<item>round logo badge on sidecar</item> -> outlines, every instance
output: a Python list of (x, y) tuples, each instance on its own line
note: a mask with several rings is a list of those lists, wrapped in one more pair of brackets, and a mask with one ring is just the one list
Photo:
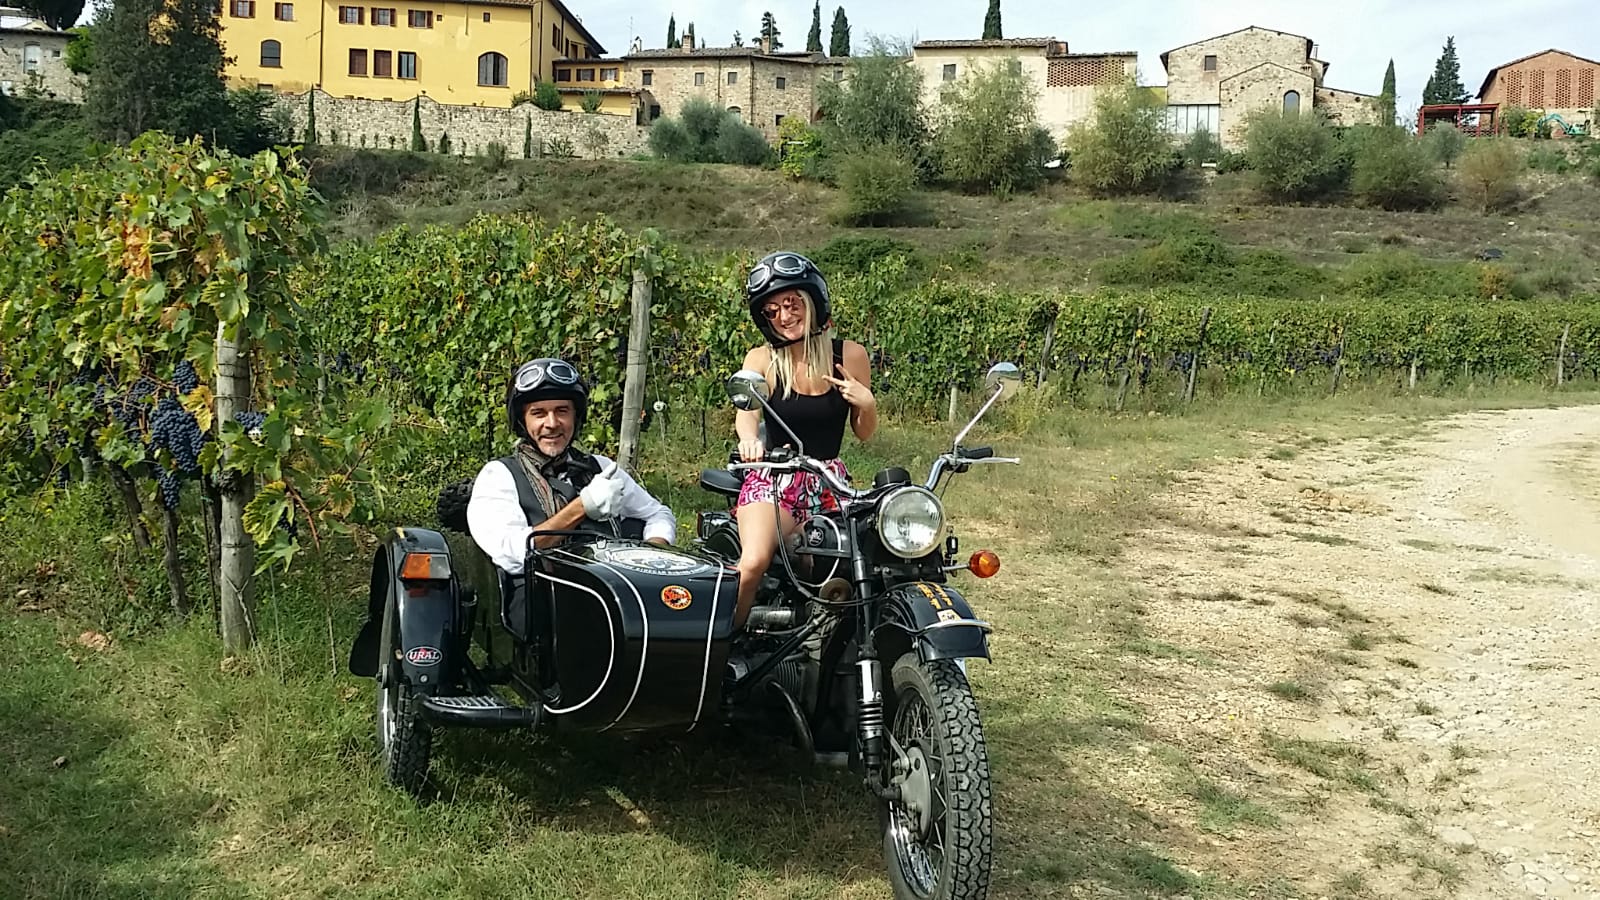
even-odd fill
[(405, 657), (406, 661), (413, 665), (420, 666), (430, 666), (437, 665), (442, 659), (443, 654), (439, 649), (429, 646), (418, 646), (406, 652)]
[(670, 585), (662, 589), (661, 598), (664, 604), (674, 610), (682, 610), (688, 607), (692, 601), (692, 594), (687, 588), (676, 585)]

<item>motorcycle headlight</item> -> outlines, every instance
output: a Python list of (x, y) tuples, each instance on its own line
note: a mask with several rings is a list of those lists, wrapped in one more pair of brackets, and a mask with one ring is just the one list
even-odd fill
[(933, 494), (922, 487), (903, 487), (891, 493), (880, 502), (877, 518), (877, 532), (884, 546), (897, 555), (909, 559), (919, 558), (928, 554), (939, 545), (946, 520), (941, 501)]

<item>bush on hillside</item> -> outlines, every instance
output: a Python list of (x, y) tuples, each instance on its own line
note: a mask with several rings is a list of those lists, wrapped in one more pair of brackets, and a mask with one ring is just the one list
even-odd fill
[(533, 97), (533, 102), (536, 107), (549, 111), (556, 111), (561, 109), (563, 104), (559, 91), (553, 82), (540, 80), (536, 85)]
[(931, 180), (936, 172), (931, 152), (932, 130), (923, 98), (923, 80), (919, 69), (904, 62), (912, 54), (909, 46), (872, 37), (866, 54), (852, 57), (848, 65), (848, 77), (842, 81), (820, 80), (818, 88), (824, 154), (818, 169), (825, 176), (832, 173), (826, 157), (831, 154), (846, 155), (868, 147), (888, 146), (898, 148), (899, 155), (913, 162), (921, 182)]
[(1102, 92), (1096, 97), (1094, 114), (1089, 122), (1074, 129), (1066, 139), (1072, 165), (1071, 179), (1097, 194), (1110, 195), (1157, 192), (1165, 187), (1180, 157), (1175, 158), (1168, 133), (1165, 109), (1130, 80), (1119, 90)]
[(1423, 140), (1429, 154), (1436, 162), (1448, 168), (1456, 162), (1465, 148), (1466, 138), (1456, 127), (1448, 123), (1437, 123), (1429, 128)]
[(94, 156), (94, 142), (80, 109), (76, 104), (44, 100), (7, 97), (0, 101), (0, 124), (4, 129), (0, 134), (0, 191), (22, 182), (34, 171), (60, 171), (86, 162)]
[(1299, 202), (1322, 200), (1342, 190), (1348, 178), (1348, 162), (1335, 134), (1328, 126), (1324, 115), (1317, 112), (1287, 113), (1272, 107), (1251, 112), (1246, 119), (1246, 152), (1257, 189), (1270, 198), (1278, 201)]
[(809, 255), (828, 278), (867, 273), (872, 265), (897, 256), (906, 261), (908, 273), (922, 270), (927, 261), (915, 245), (888, 237), (842, 234), (832, 239), (820, 249)]
[(1443, 201), (1443, 185), (1433, 157), (1426, 146), (1401, 129), (1392, 127), (1364, 140), (1355, 152), (1353, 161), (1352, 190), (1362, 203), (1388, 210), (1426, 210), (1437, 206)]
[(1227, 293), (1292, 298), (1312, 298), (1328, 291), (1328, 278), (1323, 271), (1300, 263), (1279, 252), (1266, 250), (1235, 250), (1212, 233), (1198, 232), (1176, 233), (1155, 244), (1106, 263), (1098, 268), (1099, 279), (1105, 284), (1147, 288), (1186, 286)]
[(1520, 175), (1524, 166), (1524, 160), (1514, 145), (1506, 138), (1485, 138), (1475, 140), (1464, 154), (1458, 167), (1458, 178), (1464, 199), (1484, 213), (1503, 211), (1516, 203), (1520, 196)]
[(852, 152), (839, 162), (837, 178), (845, 200), (836, 217), (845, 224), (872, 226), (892, 225), (902, 222), (913, 210), (917, 179), (915, 165), (894, 148), (883, 147)]
[(714, 106), (704, 98), (695, 98), (686, 103), (678, 119), (662, 118), (650, 127), (649, 146), (655, 155), (666, 160), (683, 163), (713, 163), (720, 162), (747, 165), (761, 165), (770, 158), (771, 149), (760, 132), (747, 124), (734, 112)]
[(935, 142), (941, 177), (953, 186), (968, 190), (1006, 193), (1035, 187), (1043, 180), (1044, 166), (1053, 149), (1053, 140), (1037, 123), (1037, 91), (1016, 59), (1002, 59), (988, 65), (978, 63), (968, 66), (964, 76), (943, 91), (940, 107), (942, 115)]
[(1181, 146), (1180, 153), (1185, 165), (1197, 169), (1208, 163), (1219, 163), (1224, 152), (1218, 137), (1209, 130), (1203, 129), (1193, 132)]
[(812, 126), (799, 117), (788, 117), (780, 124), (778, 134), (779, 170), (793, 179), (828, 180), (824, 173), (823, 161), (827, 154), (823, 130)]

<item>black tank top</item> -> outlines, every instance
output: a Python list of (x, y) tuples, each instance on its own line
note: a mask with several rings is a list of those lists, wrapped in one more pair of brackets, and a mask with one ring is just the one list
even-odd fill
[[(804, 443), (805, 452), (812, 457), (825, 460), (839, 458), (843, 436), (850, 409), (849, 405), (837, 388), (831, 387), (822, 395), (807, 395), (796, 392), (785, 398), (781, 382), (768, 402), (772, 409)], [(792, 446), (793, 442), (779, 425), (769, 425), (768, 439), (772, 446)], [(833, 342), (834, 365), (842, 364), (844, 341), (836, 338)], [(830, 377), (837, 377), (835, 373), (829, 372)]]

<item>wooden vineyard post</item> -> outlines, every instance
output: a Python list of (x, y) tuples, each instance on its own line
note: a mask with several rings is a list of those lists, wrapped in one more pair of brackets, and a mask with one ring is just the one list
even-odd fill
[(1212, 311), (1212, 307), (1206, 307), (1203, 311), (1198, 337), (1190, 363), (1190, 370), (1188, 376), (1185, 393), (1185, 402), (1192, 402), (1195, 390), (1197, 374), (1200, 364), (1200, 360)]
[(952, 379), (950, 388), (947, 417), (948, 422), (953, 423), (957, 422), (957, 413), (959, 394), (958, 386), (952, 372)]
[(1144, 319), (1144, 307), (1137, 309), (1134, 331), (1125, 360), (1115, 408), (1119, 412), (1124, 409), (1126, 395), (1128, 390), (1131, 377), (1131, 366), (1136, 356), (1140, 333)]
[(1570, 323), (1565, 325), (1562, 333), (1558, 347), (1556, 370), (1557, 387), (1564, 385), (1564, 374), (1565, 350), (1570, 332)]
[(1047, 324), (1043, 342), (1043, 347), (1036, 380), (1036, 387), (1042, 388), (1045, 382), (1050, 363), (1056, 322), (1059, 315), (1059, 310), (1056, 315), (1051, 317)]
[(1416, 390), (1418, 379), (1419, 356), (1414, 354), (1411, 359), (1410, 363), (1409, 382), (1409, 390), (1414, 391)]
[(1336, 357), (1331, 384), (1330, 395), (1331, 396), (1336, 394), (1342, 380), (1344, 336), (1342, 328), (1336, 350)]
[(643, 266), (634, 269), (631, 294), (632, 313), (630, 323), (619, 451), (619, 466), (631, 471), (636, 465), (644, 399), (650, 325), (649, 321), (652, 286)]
[[(249, 479), (233, 476), (222, 484), (220, 528), (221, 548), (220, 596), (221, 628), (225, 656), (237, 656), (254, 644), (254, 577), (255, 561), (254, 544), (243, 523), (244, 509), (250, 498)], [(241, 353), (240, 344), (226, 336), (226, 324), (219, 324), (216, 355), (217, 365), (216, 414), (220, 421), (231, 421), (237, 412), (246, 410), (251, 394), (249, 358)], [(218, 470), (225, 470), (225, 459)]]

